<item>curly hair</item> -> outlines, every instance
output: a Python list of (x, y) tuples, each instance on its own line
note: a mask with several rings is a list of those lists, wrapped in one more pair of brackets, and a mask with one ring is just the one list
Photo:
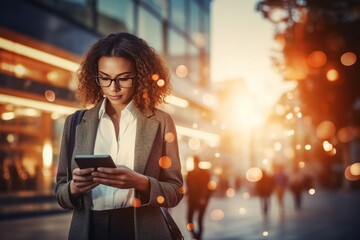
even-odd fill
[(103, 97), (101, 87), (96, 84), (94, 76), (98, 75), (98, 65), (99, 59), (103, 56), (110, 56), (123, 57), (132, 61), (137, 73), (135, 78), (133, 99), (136, 106), (142, 111), (154, 110), (157, 106), (165, 101), (165, 97), (171, 93), (170, 74), (168, 69), (161, 58), (152, 47), (151, 47), (142, 39), (129, 33), (121, 32), (122, 33), (111, 34), (95, 43), (89, 50), (80, 66), (78, 73), (78, 87), (76, 91), (76, 96), (80, 103), (85, 105), (98, 103)]

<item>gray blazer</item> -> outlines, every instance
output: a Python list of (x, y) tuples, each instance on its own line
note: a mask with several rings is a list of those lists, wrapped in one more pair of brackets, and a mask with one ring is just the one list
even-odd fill
[[(156, 110), (153, 112), (143, 113), (136, 109), (137, 123), (134, 170), (139, 173), (146, 175), (150, 181), (150, 187), (149, 196), (145, 196), (135, 191), (135, 197), (139, 198), (141, 202), (141, 207), (134, 208), (136, 240), (171, 239), (166, 223), (160, 211), (160, 206), (172, 208), (177, 205), (183, 197), (179, 190), (183, 183), (180, 164), (177, 138), (172, 142), (165, 142), (165, 134), (170, 132), (176, 135), (176, 131), (174, 123), (170, 115), (160, 110)], [(60, 206), (65, 209), (74, 210), (69, 232), (69, 239), (89, 239), (89, 225), (91, 206), (91, 192), (84, 194), (78, 199), (75, 200), (70, 197), (69, 188), (69, 183), (67, 179), (69, 134), (72, 115), (67, 116), (65, 123), (61, 145), (55, 191), (57, 200)], [(95, 142), (99, 121), (98, 115), (101, 102), (93, 108), (86, 111), (81, 122), (76, 129), (75, 143), (71, 166), (72, 171), (77, 166), (74, 160), (74, 155), (79, 154), (93, 154)], [(168, 156), (171, 160), (171, 166), (165, 170), (159, 167), (159, 159), (163, 156)], [(159, 195), (163, 196), (165, 200), (161, 205), (156, 201)]]

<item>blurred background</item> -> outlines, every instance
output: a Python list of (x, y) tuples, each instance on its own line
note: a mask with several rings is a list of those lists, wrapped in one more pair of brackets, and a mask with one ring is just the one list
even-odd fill
[[(183, 176), (193, 169), (192, 160), (194, 155), (200, 155), (201, 168), (207, 169), (212, 175), (211, 188), (217, 212), (208, 210), (207, 221), (216, 221), (217, 227), (225, 217), (222, 207), (230, 197), (253, 199), (257, 197), (255, 187), (262, 176), (262, 170), (274, 176), (280, 168), (290, 180), (286, 191), (291, 192), (290, 184), (293, 176), (300, 174), (304, 184), (302, 188), (306, 200), (309, 196), (316, 205), (316, 195), (322, 192), (340, 198), (346, 196), (349, 201), (349, 213), (356, 208), (351, 199), (359, 199), (360, 181), (360, 55), (360, 0), (156, 0), (1, 0), (0, 5), (0, 226), (19, 220), (63, 212), (54, 201), (53, 190), (64, 121), (67, 115), (82, 107), (75, 101), (74, 92), (77, 85), (76, 72), (83, 56), (91, 45), (100, 38), (114, 32), (124, 31), (133, 33), (144, 39), (159, 52), (167, 63), (172, 75), (173, 93), (160, 108), (173, 115), (178, 135)], [(254, 239), (237, 235), (227, 238), (215, 227), (212, 234), (204, 235), (209, 239)], [(185, 232), (185, 218), (173, 211), (176, 219)], [(359, 217), (350, 214), (352, 226), (359, 226)], [(256, 203), (248, 208), (261, 208)], [(278, 239), (290, 239), (280, 234)], [(261, 238), (270, 234), (262, 232)]]

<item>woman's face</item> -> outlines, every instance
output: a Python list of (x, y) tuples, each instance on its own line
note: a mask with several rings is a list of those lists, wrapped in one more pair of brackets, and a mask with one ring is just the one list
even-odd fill
[[(134, 92), (135, 79), (130, 79), (136, 76), (135, 69), (131, 61), (126, 58), (121, 57), (107, 56), (103, 56), (99, 59), (98, 66), (98, 81), (102, 81), (101, 87), (104, 94), (112, 106), (116, 109), (124, 109), (131, 100), (133, 96)], [(110, 79), (114, 80), (118, 78), (118, 81), (111, 81)], [(109, 84), (111, 85), (107, 87), (102, 85), (107, 85)], [(121, 86), (117, 85), (118, 82)]]

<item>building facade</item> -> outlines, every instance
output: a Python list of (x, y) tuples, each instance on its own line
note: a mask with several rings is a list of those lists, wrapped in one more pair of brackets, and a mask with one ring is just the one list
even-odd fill
[(209, 67), (210, 41), (210, 0), (5, 0), (0, 2), (0, 164), (0, 196), (11, 193), (30, 192), (37, 194), (52, 194), (63, 126), (66, 116), (81, 108), (75, 100), (74, 93), (76, 86), (76, 72), (82, 58), (90, 46), (100, 38), (114, 32), (126, 31), (137, 35), (147, 41), (166, 60), (172, 75), (173, 93), (160, 108), (172, 114), (177, 128), (183, 172), (186, 173), (187, 159), (194, 154), (204, 155), (209, 161), (216, 157), (220, 141), (215, 113), (217, 106), (217, 99), (210, 89)]

